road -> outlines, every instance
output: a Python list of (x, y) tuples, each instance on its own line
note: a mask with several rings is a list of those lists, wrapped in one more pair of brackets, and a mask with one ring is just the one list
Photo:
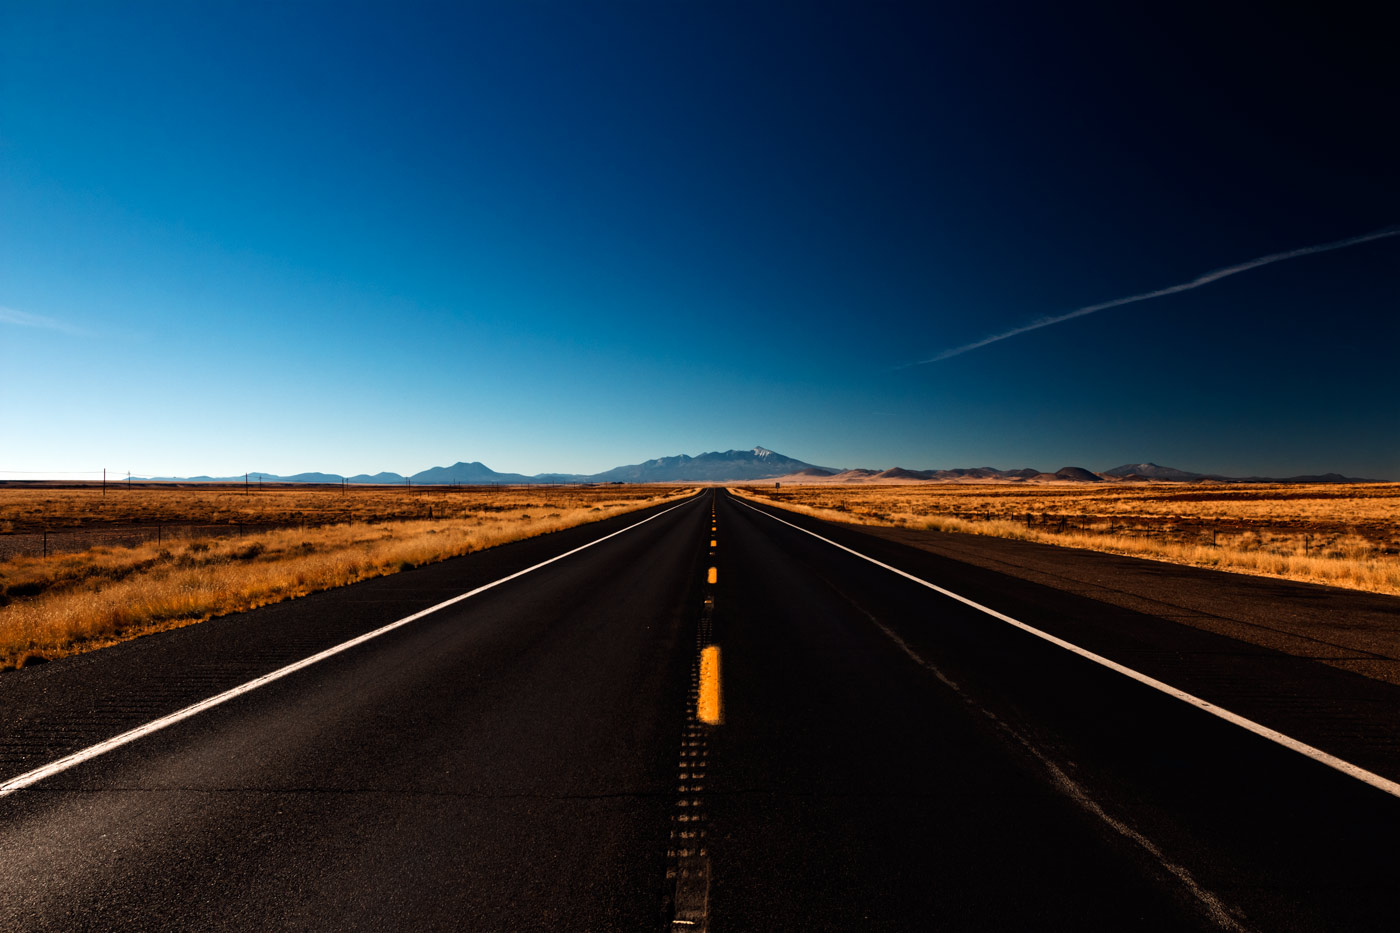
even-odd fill
[[(207, 708), (0, 795), (0, 930), (433, 930), (1392, 929), (1400, 798), (925, 586), (924, 580), (1392, 780), (1400, 777), (1400, 687), (836, 526), (711, 492), (682, 501), (0, 677), (0, 783), (371, 632), (380, 634)], [(717, 648), (720, 722), (696, 720), (701, 649)]]

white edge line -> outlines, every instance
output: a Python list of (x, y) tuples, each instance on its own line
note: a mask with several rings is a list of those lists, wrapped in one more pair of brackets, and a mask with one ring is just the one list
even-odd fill
[(1086, 659), (1116, 672), (1311, 759), (1400, 799), (1400, 784), (1233, 712), (999, 612), (958, 594), (868, 556), (754, 506), (736, 496), (735, 500), (761, 514), (941, 594)]
[(0, 798), (219, 705), (431, 614), (475, 596), (645, 524), (693, 501), (692, 497), (643, 520), (534, 565), (491, 582), (344, 642), (215, 695), (10, 779), (0, 785)]

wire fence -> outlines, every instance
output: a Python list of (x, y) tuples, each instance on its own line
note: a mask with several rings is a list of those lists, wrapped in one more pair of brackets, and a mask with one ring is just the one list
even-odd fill
[(353, 523), (380, 525), (444, 517), (429, 509), (421, 513), (361, 516), (334, 513), (323, 519), (304, 518), (293, 521), (196, 522), (170, 521), (54, 528), (0, 533), (0, 561), (21, 557), (38, 557), (86, 551), (98, 547), (121, 547), (132, 548), (150, 544), (163, 545), (209, 538), (239, 538), (268, 532), (292, 529), (311, 530)]
[[(352, 522), (386, 523), (441, 518), (462, 513), (462, 506), (444, 506), (440, 496), (473, 495), (488, 500), (465, 506), (467, 513), (496, 512), (511, 506), (489, 504), (492, 495), (523, 491), (537, 493), (623, 485), (615, 483), (561, 482), (509, 483), (374, 483), (274, 481), (269, 476), (250, 473), (238, 480), (153, 480), (124, 475), (116, 481), (109, 470), (104, 484), (102, 471), (0, 471), (0, 488), (33, 488), (47, 490), (83, 490), (101, 495), (107, 509), (120, 503), (125, 495), (154, 496), (155, 507), (102, 519), (96, 511), (86, 520), (59, 520), (43, 514), (8, 512), (0, 501), (0, 561), (21, 557), (75, 553), (97, 547), (134, 547), (207, 538), (228, 538), (290, 528), (320, 528)], [(233, 507), (228, 511), (246, 511), (242, 516), (202, 521), (198, 515), (181, 515), (177, 504), (166, 517), (140, 515), (143, 510), (159, 513), (165, 492), (176, 502), (178, 495), (204, 491), (248, 497), (255, 504), (259, 494), (308, 493), (324, 504), (319, 506), (304, 500), (296, 504), (289, 519), (276, 505), (269, 509)], [(367, 505), (356, 500), (368, 496), (373, 501)]]
[(204, 538), (226, 538), (242, 536), (289, 526), (269, 524), (227, 523), (157, 523), (149, 526), (82, 528), (68, 528), (0, 534), (0, 561), (25, 556), (45, 557), (51, 555), (80, 552), (101, 546), (130, 548), (152, 543), (161, 544)]

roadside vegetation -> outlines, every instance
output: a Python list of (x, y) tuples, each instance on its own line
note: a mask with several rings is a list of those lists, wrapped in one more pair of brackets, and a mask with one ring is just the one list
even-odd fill
[(294, 489), (248, 493), (217, 489), (143, 489), (101, 492), (93, 489), (0, 488), (0, 520), (14, 527), (59, 527), (91, 532), (97, 541), (114, 524), (163, 521), (173, 525), (221, 522), (242, 532), (186, 537), (170, 536), (129, 547), (101, 545), (45, 556), (16, 554), (0, 559), (0, 670), (83, 652), (149, 633), (177, 627), (566, 528), (683, 497), (692, 490), (675, 487), (622, 487), (435, 490), (429, 493), (391, 489)]
[(1400, 596), (1400, 484), (1231, 485), (1117, 484), (1111, 486), (913, 485), (841, 486), (827, 485), (735, 488), (735, 493), (831, 521), (996, 536), (1127, 555), (1214, 569), (1331, 585)]

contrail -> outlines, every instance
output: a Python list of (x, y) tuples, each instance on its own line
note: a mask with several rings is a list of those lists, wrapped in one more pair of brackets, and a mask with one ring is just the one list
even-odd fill
[(1393, 226), (1378, 231), (1337, 241), (1290, 250), (1265, 256), (1205, 273), (1190, 281), (1139, 294), (1079, 308), (1063, 314), (1038, 319), (1024, 325), (967, 344), (943, 351), (932, 357), (895, 367), (901, 369), (945, 360), (1018, 335), (1104, 310), (1144, 301), (1191, 290), (1239, 273), (1286, 260), (1339, 249), (1400, 234), (1400, 226)]
[(56, 330), (75, 335), (85, 336), (87, 332), (61, 321), (35, 314), (16, 310), (8, 307), (0, 306), (0, 324), (12, 324), (22, 326)]

